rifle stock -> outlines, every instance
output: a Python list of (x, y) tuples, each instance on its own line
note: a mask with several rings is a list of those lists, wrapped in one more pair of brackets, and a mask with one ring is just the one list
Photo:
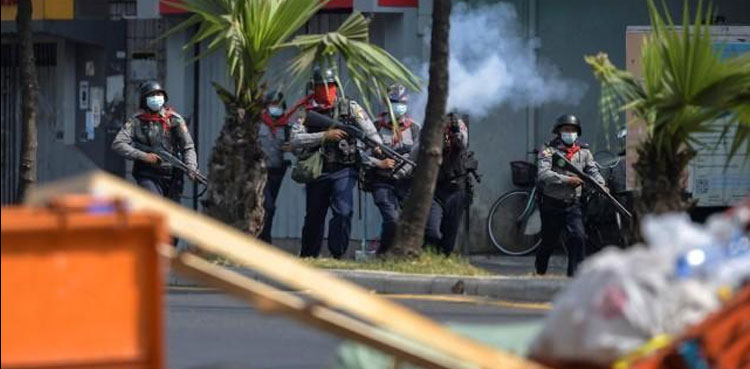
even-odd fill
[(606, 198), (616, 209), (620, 213), (630, 219), (632, 219), (632, 214), (611, 194), (605, 189), (606, 188), (593, 178), (575, 166), (559, 152), (555, 152), (553, 155), (553, 162), (559, 166), (573, 173), (584, 181), (588, 185), (595, 189), (598, 193)]

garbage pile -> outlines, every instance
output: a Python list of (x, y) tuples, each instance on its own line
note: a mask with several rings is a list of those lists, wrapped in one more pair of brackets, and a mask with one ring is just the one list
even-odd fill
[[(572, 283), (554, 302), (554, 307), (545, 320), (544, 327), (531, 346), (531, 357), (545, 363), (583, 363), (605, 367), (628, 368), (633, 361), (667, 345), (687, 329), (703, 321), (710, 314), (717, 311), (742, 287), (750, 285), (750, 199), (727, 212), (713, 216), (705, 225), (693, 224), (685, 213), (649, 217), (643, 221), (642, 230), (646, 244), (623, 250), (614, 248), (605, 250), (587, 260)], [(707, 362), (699, 350), (684, 353), (684, 361), (698, 368)]]

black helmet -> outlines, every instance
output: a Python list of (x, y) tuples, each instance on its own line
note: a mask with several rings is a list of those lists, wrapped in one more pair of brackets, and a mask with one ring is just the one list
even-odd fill
[(286, 103), (284, 99), (284, 94), (279, 90), (268, 90), (264, 95), (263, 100), (263, 104), (267, 106), (268, 105), (275, 102), (279, 102), (282, 108), (286, 110)]
[(388, 89), (388, 97), (391, 103), (407, 103), (409, 98), (409, 93), (403, 85), (399, 84), (391, 84)]
[(156, 81), (146, 81), (141, 84), (139, 88), (140, 90), (140, 102), (141, 108), (145, 108), (146, 104), (145, 100), (146, 96), (155, 92), (161, 92), (165, 98), (165, 102), (168, 101), (168, 96), (166, 92), (162, 87), (160, 83)]
[(582, 133), (581, 125), (579, 119), (575, 115), (569, 114), (565, 114), (558, 117), (552, 131), (553, 133), (558, 134), (561, 127), (567, 125), (576, 127), (579, 137)]
[(313, 71), (312, 80), (313, 84), (335, 83), (335, 77), (334, 73), (332, 69), (326, 69), (321, 71), (320, 67), (314, 67)]

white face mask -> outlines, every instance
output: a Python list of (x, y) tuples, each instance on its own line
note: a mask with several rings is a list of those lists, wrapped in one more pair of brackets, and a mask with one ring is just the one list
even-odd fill
[(163, 106), (165, 102), (165, 99), (163, 95), (153, 95), (155, 96), (150, 96), (146, 97), (146, 104), (149, 109), (156, 112), (160, 110)]
[(284, 112), (282, 108), (277, 106), (270, 106), (269, 108), (268, 106), (268, 111), (269, 115), (275, 118), (280, 117), (283, 113)]
[(572, 145), (577, 139), (577, 133), (575, 132), (562, 132), (561, 134), (561, 138), (563, 142), (567, 145)]
[(394, 114), (397, 117), (401, 117), (405, 115), (407, 113), (408, 109), (407, 105), (402, 103), (395, 103), (392, 105)]

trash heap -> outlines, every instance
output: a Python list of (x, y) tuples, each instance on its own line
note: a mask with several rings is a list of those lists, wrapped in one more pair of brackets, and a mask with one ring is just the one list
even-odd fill
[[(612, 248), (604, 250), (586, 261), (569, 287), (555, 299), (553, 309), (546, 317), (543, 328), (530, 347), (530, 357), (554, 367), (569, 367), (561, 363), (575, 363), (596, 367), (633, 368), (664, 348), (671, 348), (675, 353), (672, 366), (661, 363), (652, 367), (697, 368), (718, 368), (715, 358), (708, 354), (700, 339), (685, 340), (687, 330), (703, 322), (712, 314), (720, 316), (726, 303), (745, 289), (750, 289), (750, 200), (726, 212), (713, 216), (703, 225), (692, 223), (686, 214), (670, 214), (644, 219), (642, 230), (646, 244), (624, 250)], [(737, 368), (750, 368), (750, 313), (732, 322), (725, 335), (736, 335), (737, 339), (727, 336), (727, 347), (718, 350), (738, 350)], [(742, 304), (744, 309), (750, 309), (749, 299)]]

